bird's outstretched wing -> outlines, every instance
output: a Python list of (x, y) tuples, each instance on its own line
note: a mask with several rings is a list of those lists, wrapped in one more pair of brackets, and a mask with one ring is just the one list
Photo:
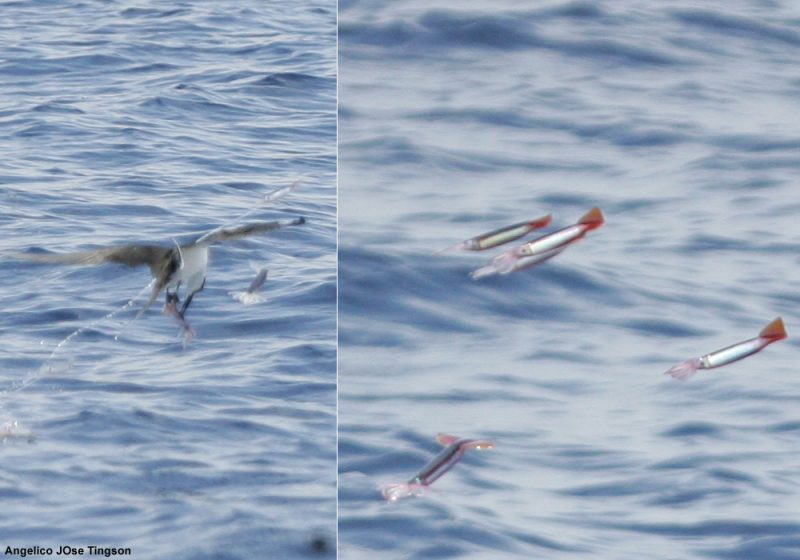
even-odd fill
[(233, 240), (282, 228), (287, 226), (298, 225), (305, 223), (305, 217), (301, 217), (290, 220), (285, 220), (266, 222), (259, 222), (247, 224), (241, 226), (228, 228), (218, 228), (204, 235), (194, 242), (193, 245), (206, 244), (211, 244), (219, 242)]
[(130, 245), (83, 252), (59, 253), (19, 253), (17, 257), (38, 263), (86, 265), (97, 265), (109, 262), (118, 263), (133, 267), (144, 265), (148, 265), (154, 273), (165, 260), (172, 249), (158, 246), (144, 245)]

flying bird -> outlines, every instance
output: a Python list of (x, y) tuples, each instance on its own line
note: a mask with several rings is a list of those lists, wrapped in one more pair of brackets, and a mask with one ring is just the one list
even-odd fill
[[(129, 267), (148, 266), (155, 280), (154, 286), (150, 298), (136, 316), (141, 316), (152, 304), (162, 291), (166, 291), (166, 304), (175, 308), (179, 319), (184, 320), (184, 316), (195, 294), (203, 289), (207, 277), (209, 247), (220, 242), (229, 241), (276, 230), (284, 227), (306, 223), (304, 216), (288, 220), (251, 223), (236, 227), (221, 227), (207, 233), (195, 240), (183, 245), (175, 243), (173, 247), (134, 244), (83, 252), (61, 253), (20, 253), (18, 257), (38, 263), (85, 265), (98, 265), (108, 263), (119, 263)], [(179, 311), (176, 306), (180, 303), (179, 290), (183, 286), (185, 297)]]

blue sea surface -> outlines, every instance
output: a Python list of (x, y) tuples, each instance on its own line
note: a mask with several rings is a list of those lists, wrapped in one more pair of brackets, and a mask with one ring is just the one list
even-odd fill
[[(0, 161), (0, 477), (0, 551), (10, 547), (131, 547), (133, 558), (224, 559), (334, 557), (336, 532), (336, 2), (316, 0), (269, 3), (248, 0), (213, 2), (5, 2), (0, 27), (0, 125), (3, 157)], [(76, 267), (32, 264), (15, 258), (17, 252), (86, 250), (135, 242), (172, 246), (224, 224), (306, 216), (306, 224), (213, 247), (207, 285), (195, 298), (186, 316), (197, 335), (186, 343), (174, 318), (161, 314), (162, 298), (141, 318), (132, 320), (147, 297), (120, 311), (151, 279), (146, 267), (131, 270), (119, 265)], [(228, 293), (247, 289), (255, 274), (250, 264), (270, 270), (260, 304), (247, 306)], [(274, 204), (260, 204), (265, 193), (300, 180), (296, 191)]]
[[(800, 196), (800, 71), (800, 5), (780, 1), (703, 2), (478, 2), (346, 0), (340, 3), (340, 195), (339, 534), (341, 559), (454, 558), (800, 560), (800, 357)], [(603, 209), (607, 223), (549, 262), (523, 272), (473, 281), (468, 274), (499, 252), (435, 254), (439, 250), (489, 230), (553, 212), (552, 230), (572, 224), (594, 205)], [(440, 449), (433, 439), (438, 432), (493, 440), (495, 449), (469, 453), (423, 497), (385, 504), (376, 487), (408, 479)], [(662, 374), (674, 364), (754, 336), (778, 314), (784, 318), (790, 337), (745, 360), (680, 382)]]

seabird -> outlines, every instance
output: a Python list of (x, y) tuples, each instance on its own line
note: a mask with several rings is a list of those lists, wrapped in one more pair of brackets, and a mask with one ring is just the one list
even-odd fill
[(132, 267), (147, 265), (156, 281), (150, 298), (136, 317), (144, 313), (152, 304), (162, 291), (166, 291), (166, 303), (177, 306), (180, 301), (178, 293), (179, 287), (184, 286), (185, 299), (178, 313), (182, 320), (195, 294), (203, 289), (207, 275), (209, 247), (215, 243), (237, 239), (286, 227), (305, 223), (304, 216), (289, 220), (252, 223), (236, 227), (215, 229), (188, 243), (171, 247), (135, 244), (83, 252), (35, 254), (23, 253), (17, 256), (33, 262), (60, 264), (97, 265), (110, 262), (123, 264)]

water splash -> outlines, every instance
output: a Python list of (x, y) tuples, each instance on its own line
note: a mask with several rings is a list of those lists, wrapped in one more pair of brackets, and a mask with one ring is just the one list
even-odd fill
[[(0, 400), (11, 394), (21, 391), (35, 382), (45, 373), (53, 373), (54, 371), (52, 364), (55, 359), (68, 345), (73, 340), (81, 334), (105, 321), (112, 319), (119, 314), (129, 310), (141, 296), (151, 289), (156, 280), (154, 279), (137, 294), (122, 306), (99, 318), (91, 321), (77, 328), (58, 343), (49, 355), (38, 369), (30, 375), (20, 381), (15, 381), (7, 388), (0, 392)], [(122, 329), (118, 334), (114, 336), (114, 340), (118, 340), (122, 333)], [(132, 320), (125, 323), (122, 328), (123, 330)], [(40, 343), (44, 344), (44, 340)]]

